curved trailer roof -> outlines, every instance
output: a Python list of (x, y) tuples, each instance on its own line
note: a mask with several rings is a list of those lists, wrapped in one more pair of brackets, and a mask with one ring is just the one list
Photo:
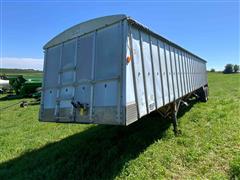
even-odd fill
[(203, 59), (180, 46), (170, 41), (156, 33), (151, 30), (147, 27), (128, 16), (123, 14), (118, 14), (120, 15), (114, 15), (101, 17), (89, 20), (76, 25), (64, 31), (49, 41), (49, 42), (42, 48), (47, 49), (54, 46), (66, 41), (70, 40), (76, 37), (84, 35), (94, 31), (116, 23), (125, 19), (131, 24), (150, 33), (165, 42), (188, 53), (193, 56), (205, 62), (206, 64), (206, 60)]

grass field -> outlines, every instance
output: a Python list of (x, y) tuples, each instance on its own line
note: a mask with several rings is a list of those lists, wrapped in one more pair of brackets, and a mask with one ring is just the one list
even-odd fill
[(36, 77), (42, 77), (42, 71), (35, 70), (29, 69), (1, 69), (0, 67), (0, 75), (22, 75), (27, 78)]
[[(155, 114), (148, 116), (133, 124), (127, 127), (96, 125), (85, 125), (42, 123), (38, 122), (38, 105), (21, 108), (17, 105), (0, 112), (0, 179), (159, 179), (163, 178), (188, 179), (236, 179), (240, 178), (240, 74), (236, 74), (226, 75), (218, 73), (209, 73), (209, 82), (210, 94), (208, 103), (193, 102), (190, 107), (182, 109), (179, 117), (182, 136), (175, 137), (173, 133), (171, 124), (167, 120), (161, 119)], [(0, 101), (1, 107), (15, 103), (20, 100)]]

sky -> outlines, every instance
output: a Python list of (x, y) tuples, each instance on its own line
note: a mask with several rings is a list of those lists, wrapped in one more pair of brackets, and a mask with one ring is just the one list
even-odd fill
[(162, 36), (172, 41), (206, 60), (208, 69), (223, 70), (226, 63), (240, 64), (240, 59), (239, 55), (240, 47), (239, 27), (240, 13), (240, 5), (239, 1), (165, 1), (158, 1), (154, 0), (146, 1), (119, 1), (115, 0), (95, 1), (30, 1), (21, 1), (1, 0), (1, 36), (0, 40), (1, 52), (1, 68), (17, 68), (26, 69), (26, 68), (43, 70), (43, 45), (52, 38), (68, 28), (72, 26), (90, 19), (107, 15), (120, 14), (126, 14), (141, 23), (145, 25)]

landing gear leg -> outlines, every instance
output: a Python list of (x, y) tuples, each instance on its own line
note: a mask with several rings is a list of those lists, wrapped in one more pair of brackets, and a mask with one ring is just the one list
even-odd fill
[(175, 135), (179, 134), (178, 133), (178, 126), (177, 117), (177, 113), (178, 112), (174, 111), (172, 120), (173, 120), (172, 124), (173, 122), (173, 130)]
[(186, 106), (188, 106), (188, 103), (184, 101), (181, 99), (179, 100), (178, 100), (172, 103), (168, 106), (167, 107), (167, 108), (160, 110), (156, 111), (164, 118), (169, 118), (171, 121), (173, 125), (173, 131), (175, 135), (176, 136), (177, 136), (181, 134), (181, 130), (178, 129), (178, 123), (177, 116), (179, 108), (181, 104), (181, 103)]
[(172, 111), (173, 109), (172, 116), (173, 129), (175, 136), (177, 136), (181, 134), (181, 130), (178, 129), (178, 124), (177, 115), (178, 111), (181, 101), (177, 101), (179, 102), (174, 102), (172, 106)]

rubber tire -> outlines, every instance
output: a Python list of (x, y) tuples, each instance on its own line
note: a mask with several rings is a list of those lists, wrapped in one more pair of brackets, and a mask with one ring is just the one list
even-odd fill
[(208, 100), (208, 87), (206, 86), (207, 87), (203, 87), (200, 94), (200, 101), (205, 102), (209, 101)]
[(24, 101), (20, 103), (20, 107), (23, 108), (27, 107), (28, 105), (28, 103)]

